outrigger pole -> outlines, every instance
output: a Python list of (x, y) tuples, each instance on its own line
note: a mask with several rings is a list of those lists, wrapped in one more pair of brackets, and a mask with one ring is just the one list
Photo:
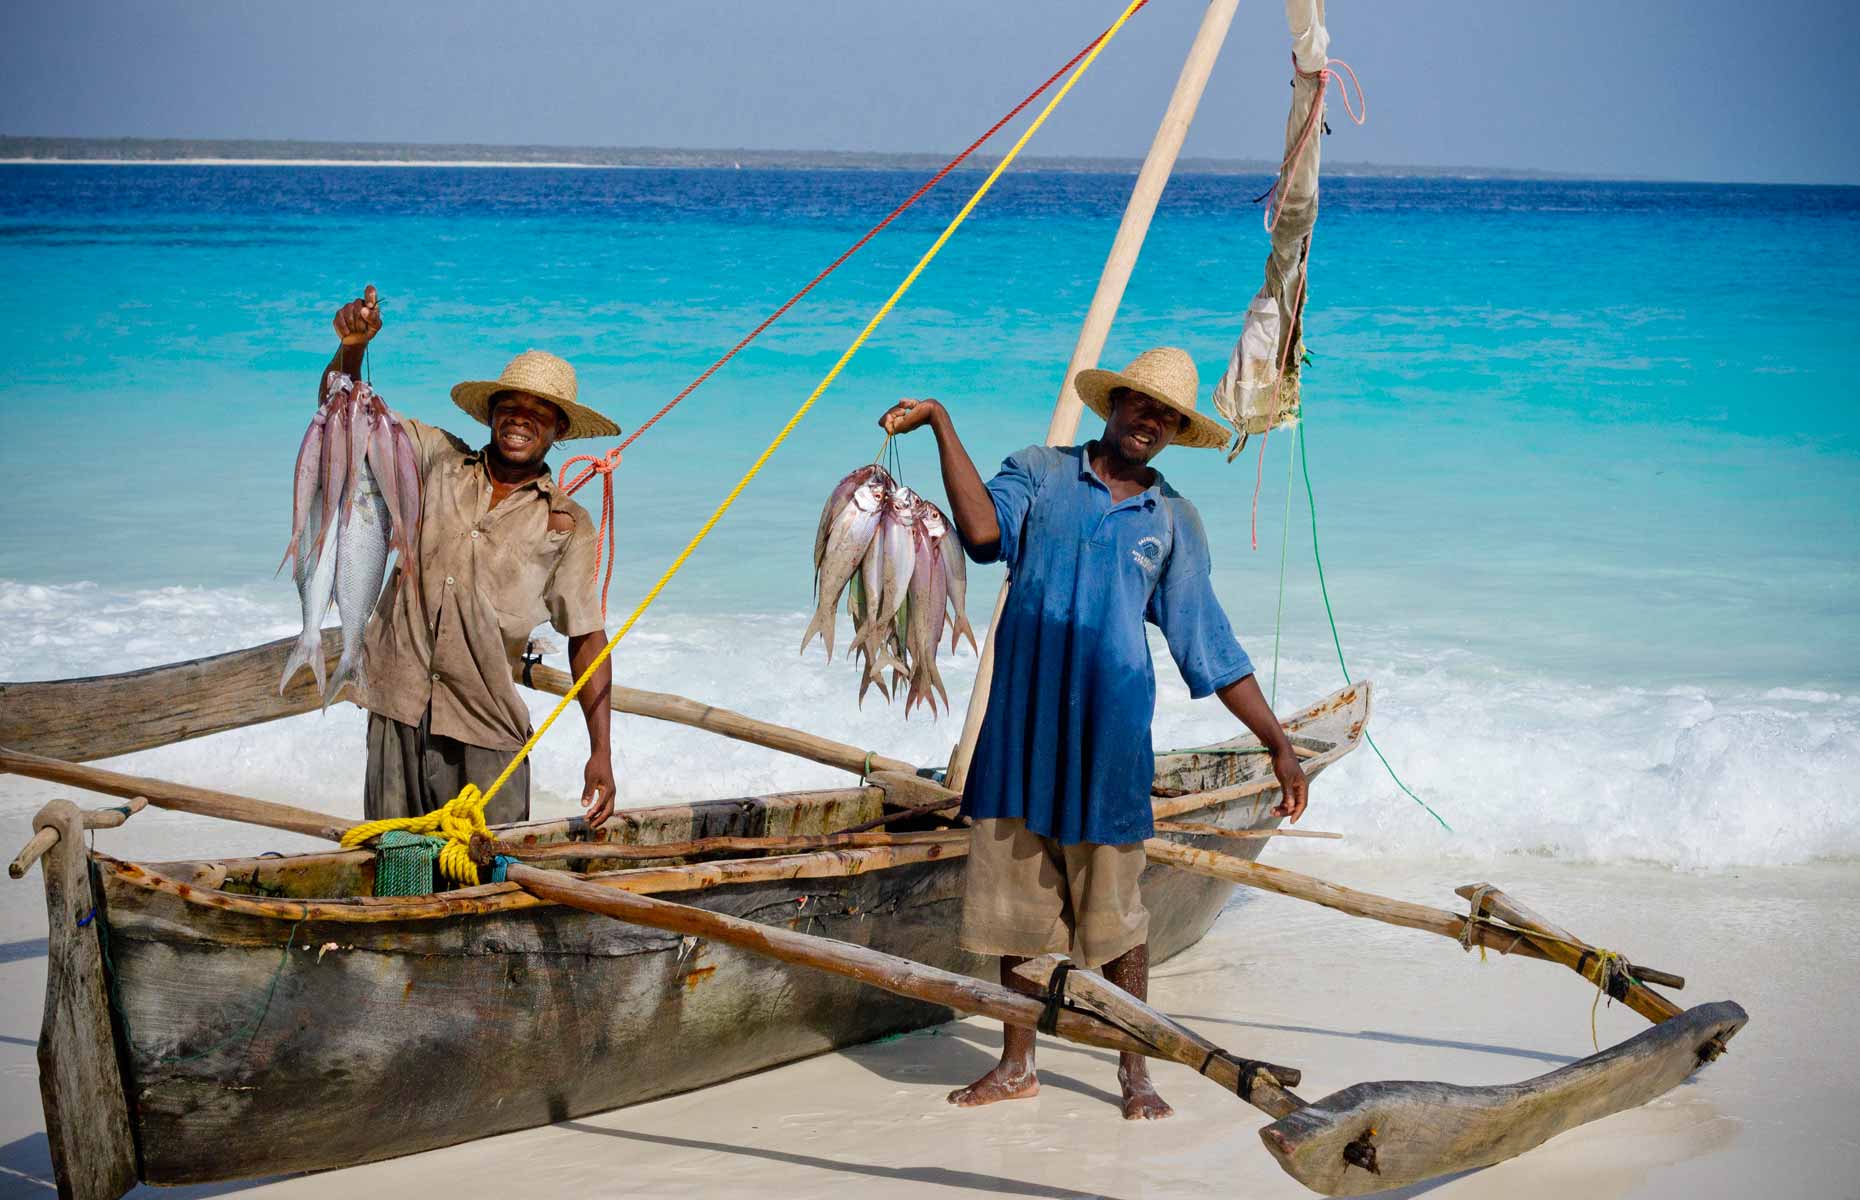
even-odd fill
[[(1063, 377), (1046, 438), (1047, 445), (1071, 445), (1076, 435), (1083, 405), (1071, 381), (1077, 372), (1097, 365), (1161, 195), (1167, 183), (1236, 10), (1239, 0), (1211, 0), (1186, 58), (1165, 113), (1140, 170)], [(1003, 581), (988, 627), (961, 736), (950, 760), (946, 777), (950, 788), (961, 792), (987, 707), (994, 662), (995, 634), (1006, 600), (1009, 585)]]

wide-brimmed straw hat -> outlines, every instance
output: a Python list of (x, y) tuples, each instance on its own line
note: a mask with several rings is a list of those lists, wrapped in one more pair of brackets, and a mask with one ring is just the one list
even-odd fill
[(526, 392), (557, 405), (568, 417), (569, 427), (560, 440), (618, 435), (621, 431), (619, 426), (597, 411), (578, 402), (576, 374), (572, 366), (561, 357), (539, 350), (528, 350), (511, 360), (496, 381), (461, 381), (450, 392), (456, 404), (480, 423), (489, 425), (492, 399), (497, 393), (508, 391)]
[(1142, 353), (1121, 372), (1093, 368), (1080, 371), (1074, 378), (1074, 386), (1084, 404), (1107, 421), (1111, 410), (1111, 393), (1118, 388), (1127, 388), (1158, 400), (1189, 418), (1189, 426), (1178, 434), (1173, 444), (1196, 448), (1222, 448), (1230, 441), (1230, 431), (1210, 417), (1198, 411), (1196, 404), (1199, 387), (1198, 372), (1188, 352), (1174, 347), (1158, 347)]

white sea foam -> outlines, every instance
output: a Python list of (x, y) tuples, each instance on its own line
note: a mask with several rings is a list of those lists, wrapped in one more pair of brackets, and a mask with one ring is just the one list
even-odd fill
[[(1806, 689), (1639, 689), (1522, 678), (1465, 654), (1427, 655), (1391, 645), (1353, 644), (1353, 667), (1377, 688), (1372, 732), (1401, 776), (1455, 827), (1449, 835), (1399, 790), (1367, 747), (1334, 768), (1317, 784), (1306, 826), (1345, 832), (1346, 842), (1323, 844), (1324, 855), (1484, 856), (1518, 853), (1591, 860), (1642, 860), (1684, 868), (1787, 864), (1860, 855), (1860, 698)], [(676, 692), (926, 764), (946, 759), (975, 669), (972, 654), (942, 662), (956, 714), (908, 721), (874, 694), (862, 711), (856, 704), (856, 672), (843, 660), (796, 654), (804, 613), (691, 616), (668, 607), (648, 613), (616, 654), (619, 678), (633, 686)], [(114, 591), (92, 584), (45, 586), (0, 581), (0, 610), (11, 635), (0, 647), (0, 679), (54, 678), (127, 670), (247, 646), (293, 633), (297, 606), (288, 588)], [(359, 816), (364, 717), (345, 702), (331, 710), (126, 757), (121, 768)], [(623, 718), (616, 735), (622, 802), (631, 805), (839, 784), (844, 773), (677, 726)], [(1157, 745), (1199, 744), (1233, 734), (1236, 725), (1216, 701), (1190, 701), (1165, 654), (1158, 659)], [(545, 741), (536, 761), (537, 815), (566, 814), (578, 793), (586, 739), (572, 707)], [(1341, 683), (1327, 644), (1287, 656), (1278, 683), (1282, 711), (1316, 699)], [(21, 820), (51, 790), (10, 776), (0, 782), (0, 816)], [(538, 696), (531, 705), (539, 722), (550, 707)]]

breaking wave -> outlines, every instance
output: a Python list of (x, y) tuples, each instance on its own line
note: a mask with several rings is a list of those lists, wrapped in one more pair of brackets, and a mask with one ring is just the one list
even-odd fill
[[(1319, 781), (1305, 825), (1348, 835), (1322, 848), (1324, 856), (1481, 857), (1511, 852), (1587, 861), (1642, 861), (1689, 869), (1792, 864), (1860, 856), (1860, 697), (1804, 688), (1679, 687), (1657, 690), (1522, 677), (1463, 654), (1433, 658), (1357, 640), (1354, 667), (1376, 685), (1373, 734), (1405, 780), (1455, 827), (1449, 834), (1403, 795), (1368, 751), (1351, 755)], [(676, 692), (927, 764), (947, 758), (973, 677), (974, 657), (966, 652), (943, 667), (957, 714), (907, 721), (876, 697), (861, 711), (851, 666), (795, 653), (806, 614), (687, 615), (663, 610), (647, 616), (616, 654), (617, 677), (631, 686)], [(28, 680), (116, 672), (235, 649), (292, 634), (298, 617), (290, 588), (113, 590), (93, 584), (33, 585), (0, 580), (0, 616), (10, 634), (0, 646), (0, 680)], [(328, 711), (128, 756), (112, 766), (358, 816), (363, 754), (363, 714), (344, 702)], [(844, 773), (676, 726), (623, 717), (615, 730), (622, 803), (636, 805), (835, 785)], [(1190, 702), (1165, 655), (1158, 659), (1157, 745), (1197, 744), (1233, 734), (1234, 723), (1215, 701)], [(545, 740), (535, 770), (537, 816), (567, 814), (578, 791), (585, 738), (573, 711)], [(1281, 663), (1282, 710), (1328, 695), (1340, 682), (1327, 645)], [(54, 789), (10, 776), (0, 780), (0, 820), (21, 824)]]

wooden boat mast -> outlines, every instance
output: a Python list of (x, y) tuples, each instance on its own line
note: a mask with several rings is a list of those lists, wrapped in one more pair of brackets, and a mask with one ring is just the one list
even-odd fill
[[(1238, 0), (1210, 0), (1158, 129), (1138, 175), (1063, 378), (1046, 437), (1048, 445), (1070, 445), (1075, 439), (1083, 407), (1072, 381), (1077, 372), (1097, 365), (1153, 216), (1174, 165), (1236, 11)], [(997, 626), (1006, 601), (1008, 585), (1004, 582), (995, 602), (960, 739), (948, 764), (947, 785), (962, 790), (986, 709), (991, 686)]]

